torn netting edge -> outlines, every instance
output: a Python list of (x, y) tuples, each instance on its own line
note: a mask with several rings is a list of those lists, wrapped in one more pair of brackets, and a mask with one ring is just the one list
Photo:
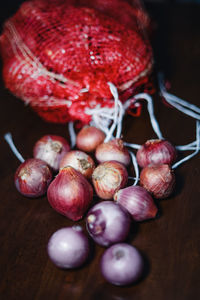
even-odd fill
[[(113, 97), (114, 104), (112, 108), (104, 107), (102, 108), (98, 106), (92, 109), (86, 108), (86, 113), (92, 117), (92, 121), (90, 123), (91, 126), (94, 126), (102, 130), (106, 135), (104, 142), (107, 142), (112, 139), (121, 137), (123, 119), (126, 112), (129, 107), (134, 101), (134, 105), (139, 104), (139, 100), (147, 100), (147, 107), (149, 114), (150, 120), (153, 130), (159, 139), (164, 139), (163, 135), (162, 135), (158, 121), (156, 119), (154, 112), (154, 106), (152, 97), (146, 93), (140, 93), (127, 100), (124, 104), (120, 101), (119, 96), (117, 89), (113, 83), (108, 82), (109, 87)], [(163, 79), (160, 76), (159, 80), (160, 94), (169, 104), (183, 113), (190, 116), (196, 120), (196, 140), (188, 144), (184, 145), (176, 146), (176, 149), (180, 151), (194, 151), (194, 152), (172, 165), (172, 169), (174, 169), (197, 154), (200, 150), (200, 108), (167, 92), (166, 88), (165, 88)], [(129, 151), (135, 171), (134, 183), (133, 186), (137, 184), (139, 180), (139, 169), (136, 158), (135, 154), (130, 150)], [(76, 135), (73, 122), (69, 122), (68, 126), (71, 142), (72, 149), (76, 143)], [(130, 148), (134, 149), (138, 149), (142, 146), (138, 144), (124, 142), (124, 145)]]

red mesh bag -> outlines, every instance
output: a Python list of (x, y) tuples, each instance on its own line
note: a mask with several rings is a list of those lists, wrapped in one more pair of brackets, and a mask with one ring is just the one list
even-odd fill
[(15, 15), (6, 21), (0, 40), (1, 52), (3, 60), (3, 76), (6, 86), (12, 93), (26, 102), (42, 117), (48, 121), (62, 123), (77, 120), (88, 123), (92, 117), (85, 112), (86, 108), (103, 107), (113, 107), (113, 98), (107, 82), (111, 82), (117, 87), (122, 103), (148, 83), (148, 79), (152, 69), (152, 50), (146, 35), (149, 25), (149, 19), (139, 0), (130, 1), (118, 0), (34, 0), (23, 3)]

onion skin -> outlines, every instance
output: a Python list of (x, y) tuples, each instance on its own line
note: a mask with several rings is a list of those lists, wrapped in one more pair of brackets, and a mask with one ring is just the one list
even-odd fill
[(143, 270), (144, 265), (142, 257), (138, 250), (134, 247), (128, 244), (124, 243), (120, 243), (111, 246), (110, 248), (106, 249), (101, 259), (100, 265), (102, 274), (105, 279), (109, 282), (115, 285), (122, 286), (130, 284), (136, 281), (141, 277)]
[(59, 169), (60, 162), (63, 157), (70, 149), (70, 147), (67, 141), (67, 140), (60, 136), (52, 135), (46, 135), (39, 139), (34, 146), (33, 150), (33, 154), (34, 158), (36, 158), (40, 159), (44, 161), (51, 167), (54, 172), (57, 172)]
[(28, 159), (21, 164), (16, 171), (14, 179), (15, 185), (18, 191), (23, 195), (27, 197), (34, 198), (41, 196), (42, 196), (47, 193), (47, 189), (49, 185), (52, 180), (52, 172), (48, 166), (45, 162), (39, 159), (30, 158), (32, 159)]
[(120, 189), (114, 196), (114, 200), (120, 205), (127, 210), (135, 221), (142, 221), (150, 219), (155, 218), (156, 214), (157, 214), (158, 210), (151, 196), (143, 187), (137, 186), (130, 186), (123, 189)]
[(72, 167), (78, 171), (87, 178), (91, 178), (93, 172), (95, 168), (95, 164), (92, 158), (87, 154), (81, 151), (77, 150), (72, 150), (74, 151), (70, 151), (67, 153), (65, 155), (62, 159), (60, 163), (60, 169), (67, 166), (71, 166)]
[(91, 152), (95, 151), (95, 150), (99, 144), (103, 143), (105, 136), (104, 132), (97, 128), (93, 126), (84, 126), (79, 132), (77, 135), (76, 142), (77, 148), (83, 151), (87, 152)]
[(176, 159), (177, 157), (177, 153), (175, 147), (169, 142), (165, 140), (155, 139), (151, 140), (148, 140), (144, 145), (143, 144), (137, 152), (136, 156), (139, 166), (143, 168), (151, 164), (167, 164), (171, 165)]
[(89, 253), (89, 243), (88, 239), (80, 226), (75, 226), (71, 227), (62, 228), (56, 231), (50, 238), (47, 247), (48, 255), (51, 260), (57, 267), (62, 268), (75, 268), (79, 267), (87, 260)]
[(102, 201), (91, 208), (87, 215), (86, 224), (87, 229), (90, 235), (96, 243), (100, 244), (99, 245), (107, 247), (115, 243), (124, 241), (127, 237), (130, 231), (131, 219), (127, 211), (112, 201)]
[(175, 176), (169, 165), (165, 164), (160, 164), (162, 165), (150, 165), (146, 167), (141, 171), (140, 178), (140, 185), (142, 186), (155, 197), (155, 198), (160, 199), (166, 198), (173, 192), (175, 184)]
[(98, 196), (103, 199), (108, 200), (108, 199), (112, 199), (115, 193), (126, 185), (128, 180), (128, 173), (124, 165), (116, 161), (108, 161), (98, 165), (95, 169), (92, 175), (92, 179), (93, 185)]
[(129, 153), (127, 149), (124, 145), (122, 140), (120, 139), (114, 139), (106, 143), (100, 144), (97, 148), (95, 154), (95, 156), (98, 162), (102, 163), (103, 162), (113, 160), (117, 161), (125, 165), (126, 166), (128, 166), (130, 162), (130, 157)]
[(47, 193), (48, 200), (53, 209), (59, 213), (74, 221), (81, 219), (91, 203), (93, 196), (93, 191), (92, 187), (85, 177), (81, 173), (77, 171), (73, 168), (68, 166), (61, 170), (52, 182), (49, 187)]

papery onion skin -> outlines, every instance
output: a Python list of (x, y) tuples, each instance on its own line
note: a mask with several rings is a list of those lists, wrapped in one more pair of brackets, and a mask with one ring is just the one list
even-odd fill
[(76, 150), (72, 150), (74, 151), (70, 151), (67, 153), (65, 155), (62, 159), (60, 163), (60, 169), (67, 166), (71, 166), (72, 167), (78, 171), (87, 178), (90, 178), (95, 168), (95, 164), (93, 159), (87, 154), (82, 151)]
[(130, 162), (130, 156), (128, 150), (124, 145), (123, 141), (120, 139), (116, 138), (106, 143), (103, 143), (98, 146), (95, 152), (95, 156), (98, 162), (102, 163), (103, 162), (113, 160), (117, 161), (125, 165), (126, 166), (128, 166)]
[(151, 164), (167, 164), (171, 165), (176, 159), (177, 157), (177, 153), (175, 148), (171, 143), (166, 140), (157, 139), (153, 139), (145, 142), (145, 144), (141, 146), (137, 152), (136, 156), (139, 166), (143, 168)]
[(99, 144), (103, 143), (105, 136), (104, 132), (97, 128), (93, 126), (84, 126), (79, 132), (77, 135), (76, 142), (76, 144), (77, 148), (85, 152), (91, 152), (95, 151), (95, 150)]
[(73, 168), (68, 166), (61, 170), (52, 182), (49, 187), (47, 193), (48, 200), (53, 209), (59, 213), (65, 216), (74, 221), (76, 221), (82, 218), (84, 214), (87, 210), (92, 201), (93, 195), (93, 191), (92, 187), (85, 177), (81, 173), (77, 171)]
[(115, 285), (122, 286), (131, 284), (140, 279), (143, 272), (144, 264), (143, 259), (139, 251), (134, 247), (128, 244), (124, 243), (118, 243), (105, 250), (100, 262), (101, 272), (104, 278), (109, 282)]
[(48, 255), (51, 260), (57, 267), (62, 268), (75, 268), (79, 267), (85, 263), (88, 257), (89, 253), (89, 242), (87, 236), (83, 232), (82, 228), (79, 226), (75, 226), (69, 227), (62, 228), (56, 231), (50, 238), (47, 247)]
[(142, 221), (150, 219), (155, 218), (156, 215), (158, 211), (158, 209), (155, 204), (151, 196), (143, 187), (137, 186), (129, 186), (116, 192), (114, 196), (114, 200), (120, 205), (126, 209), (130, 214), (135, 221)]
[(166, 197), (170, 196), (174, 189), (175, 185), (175, 176), (173, 171), (168, 164), (162, 164), (160, 165), (150, 165), (142, 169), (140, 176), (140, 185), (142, 186), (156, 198), (159, 199), (168, 198)]
[(106, 162), (99, 164), (95, 169), (92, 175), (92, 179), (93, 185), (98, 196), (103, 199), (108, 200), (108, 199), (112, 199), (116, 191), (117, 192), (120, 188), (124, 188), (127, 183), (128, 179), (128, 173), (124, 165), (116, 161), (106, 161)]
[(99, 245), (107, 247), (114, 243), (123, 242), (127, 237), (130, 231), (131, 219), (127, 211), (112, 201), (102, 201), (91, 208), (87, 215), (86, 224), (87, 229), (90, 235), (96, 243), (100, 244)]
[(47, 193), (47, 189), (49, 185), (52, 180), (52, 172), (48, 166), (45, 162), (39, 159), (37, 159), (31, 158), (24, 161), (18, 168), (15, 174), (14, 180), (17, 190), (23, 195), (27, 197), (34, 198), (41, 196), (42, 196)]
[(70, 147), (67, 141), (67, 140), (60, 136), (54, 135), (45, 135), (36, 142), (33, 149), (33, 154), (34, 158), (38, 158), (44, 161), (52, 168), (54, 172), (57, 172), (59, 169), (60, 162), (63, 157), (70, 149)]

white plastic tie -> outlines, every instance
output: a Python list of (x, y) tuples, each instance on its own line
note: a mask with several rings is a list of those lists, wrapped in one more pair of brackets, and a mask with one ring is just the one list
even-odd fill
[(19, 152), (14, 144), (11, 133), (6, 133), (4, 136), (4, 138), (10, 147), (12, 151), (22, 164), (25, 161), (21, 154)]
[(140, 149), (141, 145), (137, 144), (135, 144), (124, 142), (124, 145), (127, 147), (129, 147), (137, 150)]
[(159, 80), (160, 94), (164, 97), (165, 101), (169, 103), (170, 105), (174, 107), (178, 110), (191, 117), (197, 120), (200, 120), (200, 108), (195, 105), (188, 102), (170, 93), (168, 93), (166, 89), (164, 84), (163, 75), (161, 74), (159, 74)]
[(74, 122), (69, 122), (68, 125), (68, 129), (70, 137), (71, 148), (75, 148), (74, 147), (76, 144), (76, 134), (74, 128)]
[(134, 168), (135, 174), (134, 181), (135, 179), (133, 186), (137, 185), (137, 184), (139, 180), (139, 169), (138, 164), (136, 158), (136, 157), (132, 151), (129, 151), (129, 153), (131, 157)]
[(191, 154), (185, 157), (179, 161), (175, 163), (172, 167), (172, 169), (174, 169), (178, 167), (180, 165), (186, 161), (187, 161), (197, 154), (198, 154), (198, 153), (200, 149), (200, 122), (198, 121), (196, 121), (196, 150)]
[(146, 93), (141, 93), (134, 96), (134, 99), (139, 100), (139, 99), (143, 99), (147, 101), (147, 108), (149, 113), (150, 119), (152, 126), (153, 129), (155, 133), (159, 139), (163, 139), (163, 136), (160, 129), (158, 122), (155, 117), (154, 112), (153, 101), (151, 96)]
[(104, 142), (107, 142), (115, 138), (119, 138), (121, 137), (122, 127), (123, 118), (125, 113), (125, 111), (128, 107), (126, 102), (126, 105), (121, 103), (118, 93), (117, 89), (113, 83), (109, 82), (108, 83), (111, 92), (113, 96), (113, 107), (102, 107), (102, 108), (98, 105), (94, 108), (86, 108), (85, 113), (92, 116), (92, 121), (91, 119), (90, 125), (94, 126), (102, 130), (106, 135)]
[(104, 142), (108, 142), (111, 138), (113, 135), (115, 129), (116, 129), (118, 117), (118, 101), (119, 101), (117, 89), (112, 83), (108, 82), (109, 87), (112, 94), (114, 98), (114, 109), (113, 122), (107, 135), (104, 141)]

